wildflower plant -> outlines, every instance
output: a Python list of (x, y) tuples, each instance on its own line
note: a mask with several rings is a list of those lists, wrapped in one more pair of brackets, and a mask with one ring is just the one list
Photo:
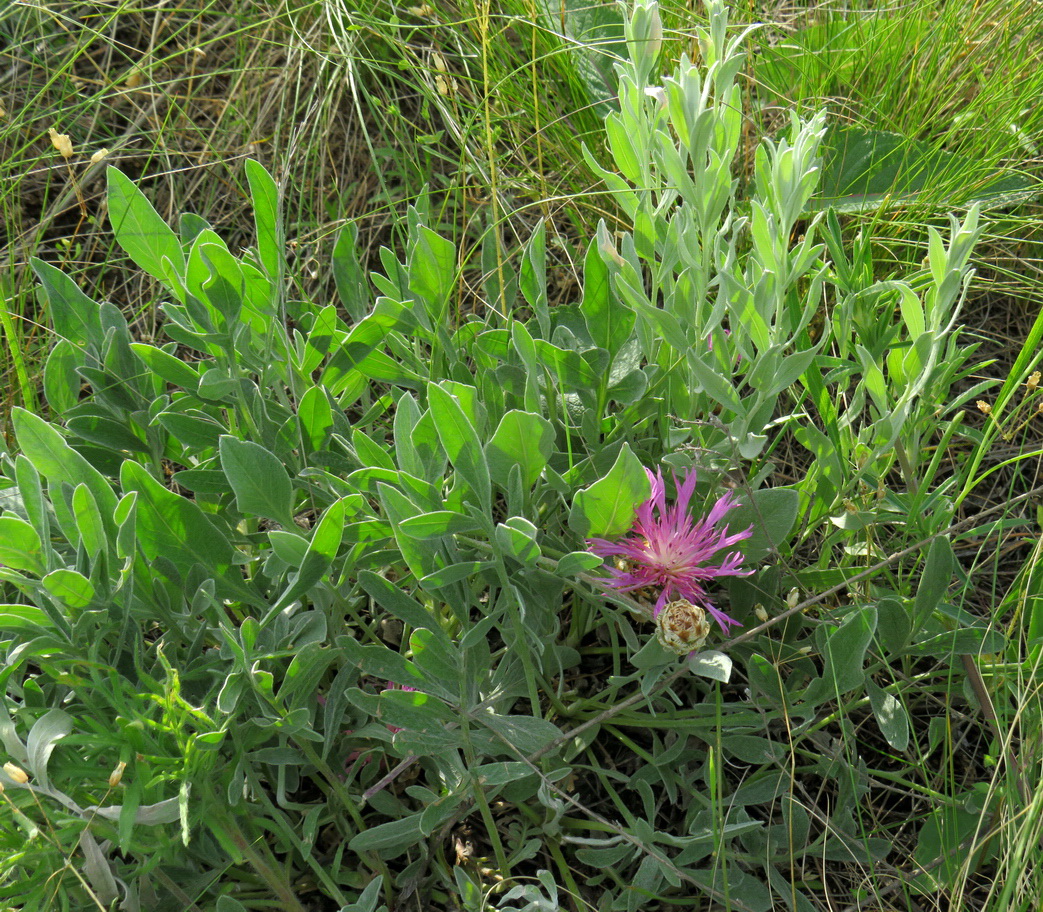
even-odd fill
[[(426, 199), (408, 209), (404, 251), (380, 250), (382, 272), (366, 275), (349, 225), (334, 248), (338, 303), (297, 299), (285, 250), (279, 184), (256, 162), (245, 165), (256, 245), (234, 253), (214, 227), (187, 213), (172, 229), (129, 177), (110, 167), (106, 204), (117, 243), (155, 281), (166, 340), (139, 341), (118, 307), (90, 300), (62, 270), (33, 262), (56, 337), (42, 380), (53, 419), (16, 409), (12, 449), (0, 454), (3, 699), (0, 739), (20, 774), (0, 776), (13, 833), (30, 842), (48, 837), (42, 867), (13, 852), (0, 869), (0, 898), (42, 910), (61, 892), (70, 907), (155, 908), (168, 895), (185, 907), (394, 909), (416, 892), (424, 908), (510, 908), (515, 899), (567, 895), (581, 905), (633, 911), (655, 896), (675, 906), (710, 902), (743, 911), (811, 907), (822, 860), (863, 869), (902, 862), (890, 834), (862, 815), (863, 797), (878, 784), (852, 737), (854, 718), (898, 753), (920, 738), (889, 680), (923, 658), (1000, 651), (1003, 638), (945, 600), (957, 566), (947, 539), (935, 538), (920, 581), (897, 580), (903, 591), (853, 585), (860, 541), (834, 516), (871, 471), (891, 485), (912, 479), (932, 414), (961, 400), (948, 392), (970, 355), (954, 339), (977, 214), (953, 222), (948, 246), (933, 232), (924, 273), (881, 283), (851, 262), (835, 223), (805, 211), (815, 190), (824, 113), (759, 146), (749, 195), (739, 193), (741, 35), (729, 34), (724, 3), (711, 2), (697, 64), (686, 59), (664, 80), (655, 73), (663, 32), (655, 3), (639, 0), (626, 24), (627, 59), (619, 64), (619, 109), (605, 120), (615, 167), (598, 166), (627, 220), (616, 235), (603, 224), (584, 255), (580, 300), (550, 307), (545, 228), (538, 226), (519, 254), (509, 292), (482, 313), (452, 319), (465, 255), (434, 229)], [(929, 472), (901, 493), (932, 522), (951, 508)], [(771, 456), (785, 436), (817, 457), (805, 474), (782, 481)], [(843, 557), (804, 569), (792, 560), (799, 536), (820, 536)], [(619, 596), (650, 587), (658, 634), (634, 625)], [(846, 602), (786, 604), (781, 595), (795, 586), (849, 594)], [(741, 624), (745, 633), (680, 662), (709, 635), (708, 612), (725, 635)], [(660, 465), (687, 469), (670, 505)], [(829, 809), (807, 809), (805, 795), (829, 790)], [(824, 731), (841, 747), (819, 751)]]

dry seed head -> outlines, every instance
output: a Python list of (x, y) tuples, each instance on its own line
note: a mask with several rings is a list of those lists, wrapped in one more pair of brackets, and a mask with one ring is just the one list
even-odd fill
[(67, 160), (73, 156), (73, 147), (70, 138), (67, 134), (60, 134), (53, 128), (48, 128), (48, 134), (51, 142), (55, 149)]
[(677, 599), (666, 604), (656, 618), (657, 638), (661, 645), (670, 650), (679, 654), (686, 654), (700, 647), (705, 643), (710, 631), (710, 626), (704, 610), (684, 599)]
[(1037, 370), (1031, 374), (1026, 383), (1027, 390), (1031, 392), (1035, 390), (1039, 384), (1041, 377), (1041, 372)]
[(104, 159), (109, 154), (109, 150), (106, 148), (102, 148), (92, 153), (90, 160), (91, 164), (96, 164)]
[(3, 771), (14, 781), (20, 784), (24, 784), (28, 782), (29, 777), (27, 773), (19, 767), (13, 763), (9, 762), (3, 765)]
[(985, 415), (991, 415), (992, 408), (990, 404), (982, 400), (978, 400), (976, 404), (977, 408)]
[(127, 765), (125, 761), (120, 761), (110, 775), (108, 779), (108, 784), (110, 788), (114, 788), (119, 785), (122, 779), (123, 772)]

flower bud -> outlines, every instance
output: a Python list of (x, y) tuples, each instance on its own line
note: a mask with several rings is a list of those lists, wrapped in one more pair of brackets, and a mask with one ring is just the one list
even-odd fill
[(691, 652), (704, 644), (710, 632), (710, 626), (703, 608), (695, 605), (684, 599), (677, 599), (666, 604), (660, 612), (656, 619), (658, 641), (665, 648), (682, 655)]

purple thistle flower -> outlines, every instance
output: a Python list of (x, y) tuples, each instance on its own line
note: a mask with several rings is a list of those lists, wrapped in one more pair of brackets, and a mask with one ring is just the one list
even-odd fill
[(664, 481), (661, 469), (656, 475), (646, 468), (651, 484), (651, 497), (640, 506), (630, 534), (615, 542), (597, 538), (588, 540), (589, 551), (603, 558), (620, 557), (616, 567), (607, 568), (610, 576), (600, 581), (624, 593), (653, 587), (660, 591), (653, 610), (653, 617), (657, 617), (668, 602), (683, 599), (708, 611), (727, 634), (730, 625), (740, 626), (738, 622), (712, 604), (704, 586), (707, 581), (721, 576), (747, 576), (755, 571), (741, 569), (743, 555), (737, 551), (715, 559), (716, 553), (752, 536), (752, 527), (730, 535), (727, 526), (720, 530), (715, 527), (738, 502), (731, 493), (723, 494), (705, 517), (697, 520), (687, 512), (697, 481), (694, 467), (679, 485), (674, 473), (677, 496), (673, 507), (667, 507)]

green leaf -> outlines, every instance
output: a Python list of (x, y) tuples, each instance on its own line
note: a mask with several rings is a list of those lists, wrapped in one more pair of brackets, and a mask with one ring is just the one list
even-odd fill
[(83, 353), (69, 340), (60, 339), (47, 357), (44, 370), (44, 391), (47, 402), (56, 415), (62, 415), (78, 404), (82, 383), (81, 378), (76, 369), (84, 363)]
[(987, 209), (1027, 201), (1039, 195), (1041, 184), (1036, 180), (1015, 172), (983, 173), (981, 163), (921, 141), (897, 134), (873, 130), (834, 127), (827, 132), (823, 145), (824, 157), (821, 191), (808, 207), (812, 211), (831, 207), (840, 212), (858, 212), (909, 207), (923, 201), (938, 209), (964, 208), (976, 203)]
[(327, 393), (323, 388), (316, 386), (308, 389), (299, 401), (297, 414), (302, 438), (310, 453), (319, 450), (325, 446), (334, 424), (332, 410)]
[(734, 533), (752, 526), (753, 532), (750, 538), (739, 543), (737, 547), (742, 551), (748, 563), (755, 563), (774, 553), (785, 543), (796, 521), (799, 504), (799, 495), (797, 491), (789, 488), (773, 488), (754, 491), (751, 503), (741, 503), (726, 514), (724, 522), (729, 530)]
[(442, 694), (454, 698), (461, 692), (461, 661), (457, 649), (429, 628), (421, 628), (413, 631), (409, 639), (413, 662), (428, 681), (438, 684)]
[(621, 8), (609, 3), (592, 3), (587, 0), (542, 0), (538, 6), (544, 26), (552, 33), (561, 37), (563, 47), (569, 56), (595, 110), (603, 118), (616, 107), (618, 77), (614, 69), (614, 62), (628, 59), (629, 55), (624, 37), (624, 20)]
[(217, 448), (220, 437), (228, 429), (210, 416), (197, 409), (186, 408), (182, 410), (170, 409), (159, 414), (156, 419), (181, 445), (195, 452)]
[(924, 639), (910, 645), (905, 651), (909, 654), (947, 659), (957, 655), (994, 655), (1003, 652), (1007, 645), (1006, 639), (1000, 631), (991, 629), (976, 627), (960, 628)]
[(514, 464), (520, 467), (522, 486), (533, 487), (554, 452), (554, 431), (550, 423), (542, 417), (533, 413), (512, 409), (504, 415), (485, 450), (489, 471), (504, 486)]
[(35, 606), (2, 604), (0, 608), (0, 632), (16, 634), (21, 638), (28, 639), (43, 632), (49, 632), (54, 630), (54, 624), (45, 611)]
[(358, 576), (359, 584), (377, 606), (393, 615), (414, 629), (429, 629), (447, 648), (450, 643), (449, 637), (443, 632), (435, 615), (388, 580), (369, 570), (362, 570)]
[(293, 527), (292, 503), (293, 499), (292, 483), (281, 461), (267, 449), (250, 441), (241, 441), (229, 435), (220, 437), (219, 446), (222, 469), (235, 493), (238, 509), (244, 514), (265, 517), (288, 527)]
[(526, 755), (532, 754), (542, 750), (563, 736), (561, 730), (552, 723), (544, 719), (527, 716), (507, 716), (491, 713), (475, 716), (475, 721), (486, 726), (499, 737), (496, 741), (500, 739), (519, 753)]
[(89, 557), (93, 559), (108, 546), (104, 523), (96, 502), (88, 487), (81, 483), (74, 490), (72, 500), (72, 508), (76, 525), (80, 535), (80, 541)]
[(931, 544), (913, 605), (913, 629), (921, 629), (928, 618), (938, 607), (944, 599), (950, 585), (955, 564), (955, 557), (948, 536), (939, 535)]
[(147, 560), (153, 561), (160, 555), (171, 562), (185, 576), (197, 563), (213, 574), (219, 590), (226, 596), (241, 598), (255, 605), (259, 598), (238, 577), (238, 569), (233, 570), (233, 548), (227, 539), (195, 503), (170, 491), (157, 481), (141, 466), (129, 461), (123, 464), (120, 475), (121, 484), (125, 492), (137, 491), (136, 522), (137, 545)]
[(433, 511), (402, 520), (399, 524), (400, 530), (411, 538), (422, 540), (438, 538), (457, 533), (467, 533), (479, 530), (480, 526), (470, 517), (451, 511)]
[(357, 322), (363, 319), (369, 309), (372, 296), (363, 271), (358, 261), (357, 252), (358, 229), (354, 222), (349, 222), (341, 231), (332, 252), (332, 270), (339, 298), (345, 309), (353, 321)]
[(259, 162), (249, 159), (244, 163), (250, 189), (253, 207), (259, 257), (264, 268), (271, 279), (278, 279), (283, 273), (283, 247), (280, 234), (278, 187), (272, 177)]
[(69, 276), (47, 262), (35, 258), (30, 261), (35, 273), (42, 286), (49, 310), (50, 319), (56, 334), (81, 350), (91, 351), (99, 356), (104, 345), (105, 331), (101, 322), (99, 305), (87, 296), (83, 292)]
[(824, 669), (821, 677), (812, 681), (804, 695), (806, 702), (815, 705), (825, 699), (836, 698), (861, 686), (865, 679), (863, 664), (875, 631), (877, 618), (875, 606), (866, 606), (853, 611), (837, 629), (825, 624), (816, 631), (816, 640), (824, 660)]
[(357, 853), (379, 852), (381, 858), (394, 858), (409, 848), (425, 842), (420, 826), (422, 812), (395, 820), (366, 828), (354, 836), (348, 844), (350, 850)]
[(89, 580), (81, 574), (71, 569), (58, 569), (47, 575), (42, 582), (48, 593), (67, 607), (75, 609), (83, 609), (90, 605), (95, 595), (95, 587)]
[(14, 516), (7, 515), (0, 517), (0, 564), (16, 570), (28, 572), (38, 576), (44, 572), (45, 565), (43, 558), (42, 543), (39, 535), (33, 526)]
[[(118, 243), (136, 264), (153, 277), (175, 290), (170, 272), (171, 265), (176, 276), (183, 276), (185, 271), (185, 259), (180, 242), (175, 234), (136, 185), (116, 168), (111, 166), (107, 169), (108, 191), (107, 196), (109, 219)], [(169, 261), (169, 266), (163, 263), (164, 258)]]
[(495, 541), (502, 551), (523, 564), (533, 565), (542, 554), (537, 541), (538, 531), (535, 525), (529, 520), (520, 516), (513, 516), (502, 523), (498, 523), (495, 529)]
[(650, 497), (651, 487), (646, 470), (628, 444), (624, 444), (608, 474), (585, 489), (577, 493), (569, 517), (569, 527), (582, 538), (601, 537), (611, 538), (627, 532), (632, 525), (638, 506)]
[(456, 398), (436, 384), (432, 383), (428, 385), (429, 404), (439, 438), (452, 464), (477, 495), (480, 507), (488, 513), (492, 510), (491, 484), (488, 466), (479, 437)]
[(574, 577), (581, 573), (588, 572), (602, 566), (604, 559), (587, 551), (574, 551), (564, 555), (557, 563), (557, 574), (564, 578)]
[(69, 735), (73, 729), (73, 718), (60, 709), (51, 709), (39, 718), (32, 726), (26, 740), (26, 765), (34, 780), (33, 784), (39, 788), (48, 789), (50, 785), (48, 766), (51, 755), (59, 740)]
[(295, 578), (279, 598), (268, 613), (266, 620), (274, 616), (321, 581), (331, 567), (339, 549), (343, 536), (347, 502), (348, 498), (343, 498), (333, 503), (325, 512), (315, 528), (307, 551)]
[[(73, 485), (84, 484), (90, 489), (105, 522), (107, 536), (114, 539), (116, 531), (111, 519), (116, 507), (117, 498), (108, 481), (82, 456), (70, 447), (60, 433), (43, 419), (23, 409), (15, 408), (12, 415), (16, 438), (23, 455), (32, 463), (36, 470), (53, 484), (67, 483)], [(54, 501), (55, 510), (61, 520), (67, 511), (61, 498)], [(65, 519), (72, 520), (71, 515), (65, 515)]]
[(193, 391), (197, 388), (199, 381), (199, 375), (196, 370), (179, 358), (159, 348), (143, 343), (130, 343), (130, 348), (149, 370), (167, 382), (187, 391)]
[(594, 345), (607, 350), (613, 357), (631, 337), (636, 319), (635, 313), (615, 296), (609, 280), (609, 270), (599, 250), (596, 238), (591, 241), (585, 257), (583, 293), (580, 309)]
[(872, 709), (878, 725), (887, 743), (896, 750), (903, 751), (908, 747), (910, 734), (908, 720), (904, 708), (897, 698), (881, 688), (871, 678), (865, 682)]
[(409, 279), (409, 290), (423, 305), (435, 329), (440, 328), (444, 320), (447, 303), (455, 281), (457, 260), (455, 245), (425, 226), (420, 225), (409, 251), (408, 263)]

